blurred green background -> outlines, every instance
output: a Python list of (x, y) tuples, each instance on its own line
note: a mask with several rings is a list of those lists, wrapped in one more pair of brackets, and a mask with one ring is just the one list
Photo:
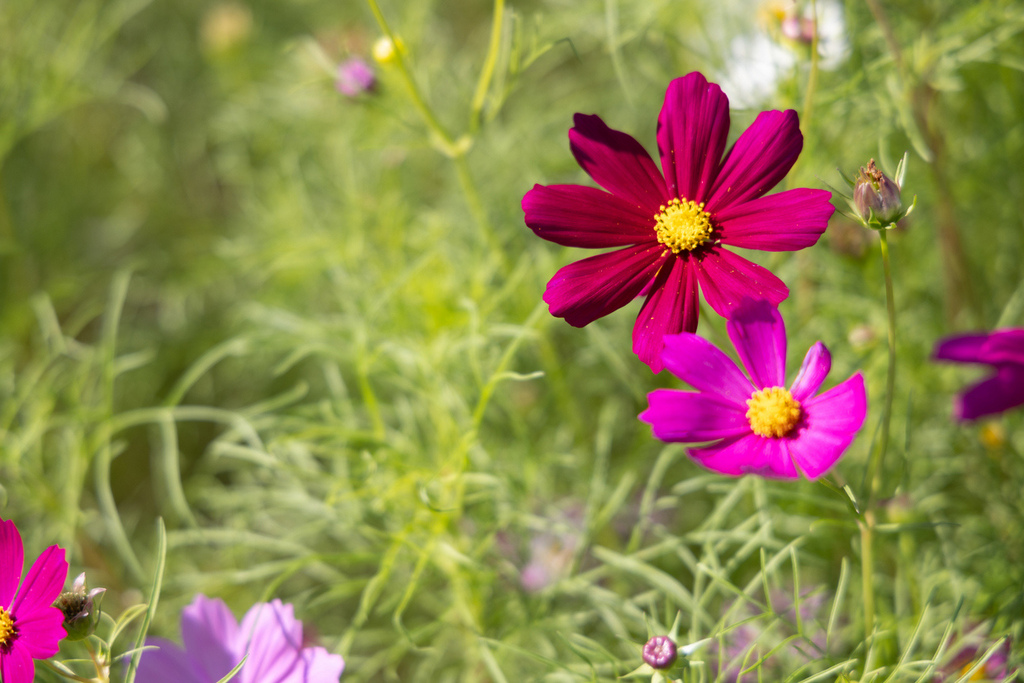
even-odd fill
[[(892, 523), (915, 523), (881, 536), (878, 565), (887, 672), (916, 681), (922, 670), (899, 660), (943, 658), (945, 634), (1022, 634), (1024, 437), (1020, 414), (963, 427), (949, 421), (951, 395), (980, 373), (928, 363), (934, 340), (953, 331), (1024, 325), (1024, 8), (1019, 0), (820, 5), (818, 57), (803, 36), (787, 37), (782, 22), (812, 8), (735, 0), (722, 4), (664, 0), (381, 1), (423, 101), (457, 148), (449, 150), (416, 108), (397, 64), (374, 64), (370, 52), (383, 31), (363, 1), (3, 0), (0, 20), (0, 515), (17, 521), (32, 555), (55, 541), (69, 549), (73, 569), (108, 587), (108, 612), (144, 598), (154, 562), (154, 519), (163, 515), (170, 530), (168, 569), (155, 632), (174, 637), (180, 608), (198, 591), (226, 598), (237, 614), (271, 595), (294, 603), (325, 645), (347, 657), (346, 679), (372, 681), (611, 680), (636, 668), (648, 628), (664, 632), (681, 610), (684, 642), (715, 635), (723, 652), (744, 618), (767, 634), (746, 665), (753, 665), (783, 637), (812, 642), (811, 627), (764, 602), (771, 590), (820, 593), (828, 606), (813, 622), (831, 641), (825, 650), (777, 651), (757, 667), (798, 680), (856, 658), (859, 620), (857, 531), (843, 500), (820, 484), (732, 480), (706, 473), (636, 420), (650, 389), (681, 384), (666, 373), (655, 377), (630, 352), (636, 304), (580, 330), (551, 317), (539, 297), (557, 268), (584, 255), (537, 239), (523, 224), (520, 199), (534, 183), (591, 183), (572, 158), (566, 136), (574, 112), (595, 113), (655, 151), (655, 122), (668, 81), (696, 69), (724, 85), (733, 102), (732, 139), (764, 108), (798, 109), (805, 151), (782, 186), (835, 187), (873, 156), (890, 174), (905, 149), (911, 151), (904, 199), (917, 195), (918, 209), (891, 237), (899, 324), (896, 408), (884, 490)], [(749, 254), (789, 283), (790, 368), (818, 338), (833, 352), (832, 384), (863, 369), (871, 402), (868, 424), (833, 476), (859, 491), (885, 381), (885, 303), (877, 238), (837, 213), (820, 244), (797, 254)], [(378, 84), (355, 98), (335, 89), (336, 66), (355, 56), (373, 66)], [(728, 349), (721, 319), (702, 315), (701, 332)], [(548, 580), (535, 590), (521, 576), (532, 561), (544, 565)], [(726, 666), (710, 656), (686, 675), (713, 677)], [(480, 80), (492, 53), (493, 78)]]

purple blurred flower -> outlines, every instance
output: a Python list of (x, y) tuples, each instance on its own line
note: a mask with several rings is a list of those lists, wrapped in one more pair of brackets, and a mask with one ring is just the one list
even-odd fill
[(520, 572), (520, 581), (523, 589), (531, 593), (538, 592), (566, 576), (570, 570), (575, 553), (580, 544), (582, 531), (582, 510), (571, 510), (553, 516), (546, 521), (548, 530), (533, 537), (530, 543), (530, 559)]
[(670, 82), (659, 118), (657, 136), (662, 172), (635, 138), (607, 127), (598, 116), (577, 114), (569, 134), (571, 150), (581, 167), (606, 191), (579, 185), (535, 185), (521, 200), (526, 224), (540, 237), (564, 246), (617, 249), (564, 266), (549, 282), (544, 295), (552, 314), (579, 328), (618, 309), (640, 295), (647, 296), (633, 329), (633, 350), (655, 373), (662, 369), (661, 351), (665, 335), (697, 329), (699, 288), (712, 309), (725, 317), (747, 296), (767, 299), (776, 305), (789, 295), (786, 285), (766, 269), (724, 248), (728, 246), (773, 251), (793, 251), (816, 244), (834, 210), (827, 191), (801, 188), (765, 195), (788, 173), (800, 153), (803, 141), (795, 111), (765, 111), (725, 152), (729, 129), (729, 100), (719, 87), (696, 72)]
[[(1009, 637), (1003, 639), (1000, 646), (968, 680), (972, 682), (977, 681), (985, 681), (1001, 683), (1017, 672), (1009, 668), (1010, 640)], [(940, 669), (935, 678), (936, 683), (940, 681), (952, 681), (964, 676), (972, 668), (991, 646), (991, 642), (980, 645), (968, 645), (960, 649), (949, 663)]]
[(356, 97), (361, 94), (371, 91), (375, 86), (376, 80), (373, 70), (365, 61), (358, 57), (353, 57), (338, 65), (335, 86), (340, 93), (349, 97)]
[(932, 359), (990, 365), (994, 371), (991, 376), (971, 387), (958, 396), (954, 404), (954, 414), (958, 420), (970, 420), (1004, 411), (1024, 404), (1024, 329), (1005, 329), (986, 334), (982, 333), (952, 336), (937, 342)]
[(751, 379), (747, 378), (731, 359), (705, 339), (691, 333), (666, 336), (662, 357), (670, 372), (696, 388), (696, 392), (661, 389), (648, 394), (649, 406), (638, 418), (652, 425), (654, 435), (663, 441), (688, 443), (713, 442), (703, 447), (688, 449), (689, 455), (709, 469), (732, 476), (754, 473), (769, 477), (796, 479), (802, 474), (813, 480), (827, 472), (839, 459), (865, 421), (867, 406), (863, 378), (859, 373), (822, 394), (815, 396), (830, 369), (831, 357), (825, 345), (818, 341), (808, 352), (791, 389), (784, 388), (787, 338), (783, 318), (769, 301), (745, 299), (727, 323), (728, 333)]
[(144, 651), (139, 664), (138, 680), (148, 683), (215, 683), (237, 665), (248, 652), (248, 658), (234, 680), (240, 683), (337, 683), (344, 667), (342, 656), (328, 653), (323, 647), (303, 647), (303, 624), (294, 618), (293, 607), (278, 600), (253, 605), (239, 624), (223, 601), (198, 594), (193, 602), (183, 610), (182, 621), (183, 648), (165, 639), (148, 638), (145, 644), (159, 648)]
[(52, 604), (60, 593), (66, 579), (68, 568), (64, 549), (54, 545), (47, 548), (35, 561), (22, 582), (24, 555), (22, 539), (13, 521), (0, 520), (0, 679), (5, 683), (33, 683), (35, 670), (34, 660), (49, 658), (58, 652), (60, 640), (66, 636), (63, 626), (64, 614)]

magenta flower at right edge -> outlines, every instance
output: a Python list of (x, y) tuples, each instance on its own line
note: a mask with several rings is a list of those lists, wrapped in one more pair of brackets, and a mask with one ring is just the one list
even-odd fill
[(957, 335), (938, 341), (933, 353), (933, 359), (964, 363), (991, 365), (995, 372), (991, 376), (969, 388), (958, 396), (954, 404), (954, 413), (957, 419), (965, 421), (999, 413), (1024, 404), (1024, 329), (1005, 329), (987, 333)]
[(778, 310), (768, 301), (745, 298), (727, 322), (728, 333), (749, 375), (749, 379), (724, 352), (693, 332), (667, 336), (662, 356), (666, 369), (695, 388), (695, 392), (661, 389), (648, 394), (649, 408), (638, 417), (652, 426), (655, 436), (664, 442), (709, 443), (705, 446), (687, 449), (690, 456), (707, 468), (733, 477), (749, 473), (775, 478), (796, 479), (802, 474), (813, 480), (823, 475), (839, 460), (865, 421), (867, 406), (865, 386), (860, 373), (815, 397), (831, 367), (831, 356), (825, 345), (818, 341), (807, 353), (801, 369), (790, 390), (785, 388), (785, 364), (787, 340), (784, 322)]
[(141, 683), (216, 683), (248, 654), (241, 670), (232, 680), (241, 683), (337, 683), (344, 667), (342, 656), (329, 653), (322, 647), (306, 647), (303, 641), (303, 624), (294, 617), (293, 607), (278, 600), (252, 605), (240, 625), (223, 601), (198, 594), (191, 604), (184, 609), (182, 616), (182, 633), (184, 648), (161, 638), (146, 638), (147, 647), (140, 660), (137, 680)]

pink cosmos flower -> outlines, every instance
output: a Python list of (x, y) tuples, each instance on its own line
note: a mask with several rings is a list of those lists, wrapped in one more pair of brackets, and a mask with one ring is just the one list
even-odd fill
[(60, 640), (66, 636), (63, 626), (64, 614), (52, 605), (61, 592), (68, 572), (64, 549), (55, 545), (47, 548), (36, 560), (21, 583), (24, 558), (23, 542), (15, 524), (11, 521), (0, 520), (0, 679), (5, 683), (33, 683), (35, 670), (34, 660), (49, 658), (58, 653)]
[(239, 624), (223, 601), (199, 595), (183, 610), (182, 631), (184, 648), (164, 639), (147, 638), (147, 645), (159, 648), (145, 650), (140, 660), (137, 680), (147, 683), (215, 683), (237, 665), (248, 652), (248, 658), (234, 680), (240, 683), (337, 683), (344, 667), (342, 656), (328, 653), (323, 647), (303, 647), (303, 624), (295, 619), (292, 606), (278, 600), (253, 605)]
[(340, 93), (353, 98), (370, 91), (375, 87), (376, 79), (373, 70), (364, 60), (358, 57), (353, 57), (338, 65), (336, 75), (335, 86)]
[(670, 372), (696, 388), (696, 392), (661, 389), (648, 394), (649, 406), (638, 418), (652, 425), (655, 436), (663, 441), (688, 443), (713, 442), (706, 446), (688, 449), (689, 455), (709, 469), (732, 476), (754, 473), (769, 477), (796, 479), (801, 473), (813, 480), (827, 472), (839, 459), (865, 420), (867, 407), (865, 386), (860, 372), (820, 395), (814, 396), (830, 370), (831, 358), (826, 346), (818, 341), (807, 353), (801, 369), (790, 390), (785, 388), (786, 333), (783, 318), (769, 301), (745, 299), (726, 323), (729, 335), (750, 376), (749, 380), (731, 359), (711, 343), (691, 332), (666, 336), (662, 358)]
[(798, 250), (816, 244), (834, 210), (828, 191), (800, 188), (765, 196), (790, 170), (803, 147), (796, 111), (765, 111), (725, 153), (730, 121), (728, 99), (719, 87), (695, 72), (670, 83), (658, 123), (657, 140), (664, 177), (642, 146), (630, 135), (608, 128), (598, 116), (576, 114), (569, 136), (571, 149), (580, 166), (606, 191), (579, 185), (536, 185), (521, 200), (526, 224), (540, 237), (565, 246), (617, 249), (564, 266), (549, 282), (544, 297), (553, 314), (580, 328), (643, 295), (647, 295), (633, 331), (633, 349), (656, 373), (662, 369), (660, 354), (665, 334), (696, 331), (698, 319), (698, 286), (711, 308), (726, 317), (745, 296), (766, 299), (776, 305), (788, 296), (788, 287), (769, 271), (724, 248), (728, 246), (774, 251)]
[(933, 359), (990, 365), (995, 373), (971, 387), (958, 396), (954, 403), (954, 414), (960, 420), (972, 420), (988, 415), (999, 413), (1024, 404), (1024, 329), (1006, 329), (987, 333), (962, 335), (949, 337), (938, 342), (933, 352)]

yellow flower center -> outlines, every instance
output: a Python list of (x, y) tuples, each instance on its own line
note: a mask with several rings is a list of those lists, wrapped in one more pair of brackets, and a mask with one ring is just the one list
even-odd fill
[(7, 645), (12, 642), (17, 633), (14, 623), (13, 617), (4, 609), (0, 607), (0, 647)]
[(772, 387), (756, 391), (747, 401), (748, 409), (746, 416), (754, 433), (762, 437), (779, 438), (786, 436), (795, 428), (802, 415), (802, 411), (800, 403), (794, 399), (788, 390), (782, 387)]
[(710, 214), (703, 210), (705, 204), (674, 198), (666, 205), (661, 205), (659, 213), (655, 215), (657, 240), (677, 254), (684, 251), (692, 251), (708, 241), (713, 230)]

